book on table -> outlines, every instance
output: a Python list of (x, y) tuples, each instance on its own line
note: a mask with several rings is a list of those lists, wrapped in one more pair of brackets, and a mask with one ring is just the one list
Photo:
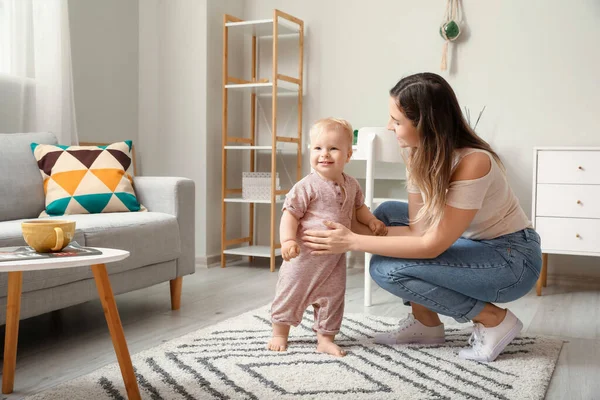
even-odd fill
[(10, 247), (0, 248), (0, 263), (7, 261), (15, 261), (54, 258), (65, 258), (79, 256), (99, 255), (103, 253), (99, 250), (92, 248), (80, 246), (77, 242), (72, 242), (59, 252), (39, 253), (29, 246)]

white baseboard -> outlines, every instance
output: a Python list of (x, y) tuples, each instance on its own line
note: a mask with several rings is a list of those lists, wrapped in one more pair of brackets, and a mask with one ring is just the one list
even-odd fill
[[(197, 268), (209, 268), (220, 267), (221, 258), (220, 254), (216, 254), (208, 256), (196, 256), (195, 261)], [(364, 268), (364, 252), (350, 252), (348, 258), (347, 268)], [(236, 262), (241, 260), (243, 256), (227, 255), (227, 262), (230, 263)]]
[[(196, 268), (209, 268), (220, 267), (221, 257), (220, 253), (208, 256), (196, 256), (195, 260)], [(238, 261), (243, 257), (232, 255), (227, 255), (227, 262), (233, 262)]]
[(199, 268), (207, 268), (216, 267), (220, 265), (220, 254), (214, 254), (216, 255), (202, 256), (196, 256), (195, 261), (196, 267)]

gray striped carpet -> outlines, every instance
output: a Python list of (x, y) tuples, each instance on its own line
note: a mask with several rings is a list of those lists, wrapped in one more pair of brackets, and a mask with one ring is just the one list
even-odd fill
[[(315, 353), (316, 340), (313, 333), (311, 313), (307, 313), (302, 325), (293, 329), (288, 352), (275, 354), (264, 349), (270, 335), (269, 306), (259, 309), (187, 335), (134, 355), (133, 361), (143, 399), (166, 399), (346, 399), (543, 399), (562, 346), (562, 341), (525, 334), (513, 341), (494, 363), (487, 364), (461, 360), (457, 356), (458, 350), (465, 345), (469, 336), (468, 325), (447, 326), (447, 341), (445, 345), (425, 346), (385, 346), (372, 344), (373, 333), (393, 329), (398, 320), (359, 314), (346, 314), (338, 343), (349, 352), (343, 359)], [(36, 399), (126, 399), (118, 365), (114, 364), (30, 398)]]

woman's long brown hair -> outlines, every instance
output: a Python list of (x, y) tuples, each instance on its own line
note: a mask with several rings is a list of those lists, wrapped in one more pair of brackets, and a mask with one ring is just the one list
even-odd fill
[(423, 194), (424, 203), (416, 217), (417, 221), (423, 221), (428, 229), (437, 225), (442, 219), (446, 202), (447, 190), (449, 188), (455, 151), (462, 148), (473, 148), (485, 150), (490, 153), (502, 168), (502, 163), (489, 144), (479, 137), (468, 124), (463, 116), (456, 96), (450, 85), (439, 75), (431, 73), (420, 73), (403, 78), (389, 91), (399, 109), (412, 123), (418, 130), (420, 143), (418, 147), (411, 149), (407, 158), (408, 176), (410, 183), (418, 187)]

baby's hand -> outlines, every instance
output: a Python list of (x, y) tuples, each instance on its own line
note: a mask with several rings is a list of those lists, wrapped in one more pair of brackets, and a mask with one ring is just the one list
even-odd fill
[(288, 240), (282, 244), (282, 256), (285, 261), (289, 261), (294, 258), (298, 256), (300, 254), (300, 250), (299, 246), (296, 242), (295, 240)]
[(388, 232), (388, 230), (384, 223), (376, 218), (373, 218), (369, 223), (369, 227), (375, 236), (386, 236)]

